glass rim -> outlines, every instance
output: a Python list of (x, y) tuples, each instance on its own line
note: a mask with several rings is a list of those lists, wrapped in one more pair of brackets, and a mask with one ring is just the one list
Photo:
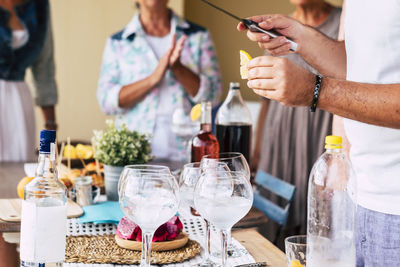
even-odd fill
[[(208, 154), (202, 157), (202, 161), (204, 159), (215, 159), (224, 160), (238, 158), (243, 156), (244, 157), (242, 153), (238, 152), (221, 152), (223, 153), (218, 153)], [(218, 159), (217, 157), (214, 157), (218, 155)], [(233, 155), (231, 156), (226, 156), (228, 155)], [(220, 157), (221, 156), (223, 157)]]
[(170, 173), (170, 168), (167, 166), (162, 165), (148, 164), (130, 164), (132, 165), (128, 165), (124, 166), (124, 169), (144, 170), (146, 171), (151, 170), (168, 170)]
[[(247, 181), (247, 175), (242, 171), (238, 171), (222, 170), (215, 170), (215, 172), (212, 172), (217, 174), (224, 173), (228, 173), (233, 174), (230, 176), (235, 177), (242, 177), (246, 178)], [(208, 172), (204, 172), (200, 175), (210, 175), (210, 173)], [(211, 169), (210, 167), (208, 170)]]
[[(307, 246), (307, 235), (294, 235), (292, 236), (286, 237), (284, 240), (285, 245), (286, 243), (299, 246)], [(296, 239), (296, 240), (300, 239), (304, 239), (306, 241), (302, 243), (298, 242), (293, 242), (288, 240), (291, 239)]]

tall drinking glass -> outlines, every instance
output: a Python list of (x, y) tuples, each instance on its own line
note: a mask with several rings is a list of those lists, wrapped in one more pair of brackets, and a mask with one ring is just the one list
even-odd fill
[(156, 229), (171, 218), (177, 212), (179, 203), (179, 189), (175, 178), (170, 174), (132, 170), (128, 170), (123, 173), (124, 177), (124, 181), (121, 185), (119, 193), (119, 200), (121, 208), (125, 215), (139, 226), (142, 231), (142, 251), (141, 266), (150, 267), (151, 257), (151, 248), (153, 236)]
[[(225, 153), (211, 154), (207, 155), (202, 158), (201, 162), (201, 166), (210, 168), (217, 163), (225, 163), (228, 167), (230, 171), (242, 172), (247, 178), (250, 182), (250, 177), (251, 173), (250, 170), (249, 165), (244, 155), (238, 152), (223, 152)], [(231, 228), (228, 231), (228, 249), (230, 257), (239, 257), (243, 254), (233, 246), (231, 239)]]
[[(202, 170), (200, 167), (200, 162), (195, 163), (191, 163), (185, 164), (181, 174), (179, 183), (180, 193), (180, 212), (184, 215), (191, 216), (190, 209), (194, 209), (194, 190), (197, 183), (200, 177), (202, 172), (211, 173), (209, 172), (228, 170), (226, 163), (218, 163), (212, 168), (207, 169), (205, 166)], [(215, 266), (215, 264), (210, 258), (210, 230), (209, 223), (205, 220), (206, 235), (205, 236), (205, 253), (203, 261), (198, 266), (205, 266), (209, 267), (211, 266)]]
[(242, 172), (222, 171), (215, 171), (211, 172), (203, 172), (199, 179), (198, 183), (196, 184), (194, 198), (195, 207), (203, 218), (207, 220), (217, 227), (221, 231), (222, 243), (222, 266), (227, 266), (227, 245), (229, 233), (228, 233), (232, 226), (247, 214), (251, 207), (253, 202), (253, 193), (251, 185), (249, 181)]

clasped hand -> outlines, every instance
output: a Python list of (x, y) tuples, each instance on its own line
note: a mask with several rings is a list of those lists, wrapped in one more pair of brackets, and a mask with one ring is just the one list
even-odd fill
[(180, 61), (180, 56), (185, 42), (187, 38), (186, 36), (182, 36), (177, 42), (176, 37), (176, 35), (174, 34), (172, 39), (172, 43), (170, 49), (165, 53), (163, 57), (161, 57), (156, 68), (153, 73), (152, 76), (155, 82), (156, 83), (160, 82), (163, 78), (168, 68), (172, 69), (173, 70), (177, 68), (182, 67), (182, 65)]

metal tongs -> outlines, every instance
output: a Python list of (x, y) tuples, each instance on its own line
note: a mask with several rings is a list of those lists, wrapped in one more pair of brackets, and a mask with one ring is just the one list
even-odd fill
[[(267, 34), (272, 38), (275, 38), (283, 35), (274, 30), (266, 30), (258, 26), (258, 23), (254, 21), (248, 19), (244, 19), (240, 18), (225, 10), (213, 4), (206, 0), (200, 0), (207, 4), (220, 11), (237, 20), (243, 23), (250, 31), (257, 32), (261, 32)], [(291, 51), (295, 52), (297, 48), (297, 43), (286, 37), (286, 38), (291, 44), (292, 45), (290, 49)]]

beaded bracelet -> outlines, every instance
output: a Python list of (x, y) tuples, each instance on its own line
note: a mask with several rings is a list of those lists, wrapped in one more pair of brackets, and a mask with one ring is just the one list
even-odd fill
[(312, 103), (310, 109), (311, 112), (315, 112), (316, 110), (319, 97), (320, 93), (321, 86), (322, 80), (322, 76), (318, 75), (316, 75), (316, 80), (314, 90), (313, 98)]

